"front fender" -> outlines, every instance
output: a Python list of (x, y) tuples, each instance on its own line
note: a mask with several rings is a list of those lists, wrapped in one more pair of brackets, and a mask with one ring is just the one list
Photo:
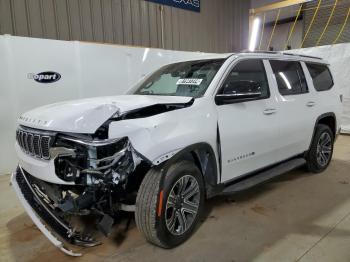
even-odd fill
[[(127, 136), (136, 150), (150, 161), (154, 165), (158, 165), (171, 158), (177, 153), (183, 149), (191, 145), (205, 142), (216, 149), (217, 117), (215, 109), (203, 101), (196, 104), (188, 108), (181, 109), (164, 113), (149, 117), (114, 121), (109, 124), (109, 138), (115, 138)], [(216, 156), (217, 151), (214, 151)]]

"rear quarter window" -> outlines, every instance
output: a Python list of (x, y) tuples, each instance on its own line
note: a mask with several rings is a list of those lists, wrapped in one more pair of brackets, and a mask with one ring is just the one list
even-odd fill
[(332, 88), (334, 84), (332, 76), (330, 71), (327, 65), (318, 64), (310, 63), (306, 63), (306, 65), (309, 71), (312, 78), (314, 87), (316, 91), (324, 91), (328, 90)]

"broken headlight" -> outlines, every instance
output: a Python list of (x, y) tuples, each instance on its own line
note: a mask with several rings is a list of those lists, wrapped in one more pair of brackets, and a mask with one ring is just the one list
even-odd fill
[(70, 153), (58, 155), (55, 159), (55, 164), (56, 174), (63, 180), (86, 185), (104, 183), (112, 183), (117, 184), (121, 181), (125, 180), (130, 173), (134, 170), (141, 160), (129, 141), (127, 137), (118, 139), (100, 140), (93, 140), (91, 141), (68, 137), (62, 137), (57, 140), (55, 147), (74, 150), (74, 154)]

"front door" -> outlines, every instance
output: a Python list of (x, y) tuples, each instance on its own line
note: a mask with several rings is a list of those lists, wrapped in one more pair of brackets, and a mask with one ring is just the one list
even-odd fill
[(269, 62), (259, 59), (247, 59), (238, 61), (231, 70), (217, 94), (223, 94), (225, 88), (233, 88), (237, 87), (238, 92), (244, 92), (244, 83), (254, 83), (260, 86), (261, 95), (255, 99), (245, 100), (217, 106), (221, 149), (222, 169), (221, 182), (225, 182), (258, 169), (276, 162), (276, 155), (279, 147), (278, 145), (280, 138), (278, 127), (277, 108), (276, 110), (275, 90), (270, 90), (269, 83), (265, 69), (265, 64)]

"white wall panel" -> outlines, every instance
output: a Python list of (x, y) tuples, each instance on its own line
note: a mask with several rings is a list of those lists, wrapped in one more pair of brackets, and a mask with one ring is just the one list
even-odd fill
[[(171, 51), (159, 49), (139, 48), (68, 41), (49, 40), (11, 36), (7, 35), (0, 36), (0, 135), (0, 173), (8, 173), (14, 169), (17, 161), (14, 151), (16, 121), (20, 114), (26, 111), (39, 106), (60, 101), (80, 98), (122, 94), (145, 75), (165, 64), (189, 58), (202, 57), (205, 53)], [(28, 73), (39, 73), (45, 71), (51, 71), (58, 72), (62, 77), (58, 82), (47, 84), (38, 83), (27, 77)]]

